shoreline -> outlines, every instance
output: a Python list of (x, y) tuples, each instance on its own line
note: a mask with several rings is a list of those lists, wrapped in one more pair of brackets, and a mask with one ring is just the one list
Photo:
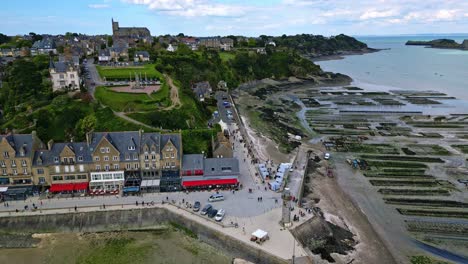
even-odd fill
[(324, 61), (335, 60), (340, 60), (345, 58), (345, 56), (356, 55), (363, 55), (378, 52), (383, 50), (387, 50), (388, 49), (383, 49), (367, 48), (367, 49), (356, 51), (349, 51), (343, 52), (339, 54), (327, 55), (318, 56), (314, 57), (312, 56), (308, 56), (308, 58), (314, 62)]

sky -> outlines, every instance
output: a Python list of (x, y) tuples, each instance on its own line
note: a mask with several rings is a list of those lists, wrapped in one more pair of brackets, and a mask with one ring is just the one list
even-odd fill
[(439, 33), (468, 33), (468, 0), (462, 0), (2, 0), (0, 11), (0, 33), (9, 35), (26, 34), (30, 32), (56, 34), (71, 32), (90, 34), (112, 34), (111, 19), (118, 21), (121, 27), (141, 26), (149, 28), (152, 35), (175, 34), (182, 33), (195, 36), (240, 35), (248, 36), (294, 34), (306, 33), (330, 36), (342, 33), (350, 35), (385, 35)]

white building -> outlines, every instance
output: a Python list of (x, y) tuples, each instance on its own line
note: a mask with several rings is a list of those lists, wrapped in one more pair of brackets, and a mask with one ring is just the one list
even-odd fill
[(75, 90), (79, 89), (80, 83), (78, 68), (69, 63), (65, 62), (55, 62), (51, 61), (49, 67), (49, 71), (53, 85), (53, 91), (62, 90)]
[(90, 182), (89, 187), (91, 192), (94, 192), (98, 190), (109, 191), (121, 190), (124, 183), (124, 171), (122, 170), (120, 171), (114, 171), (92, 172), (90, 174)]
[(166, 50), (170, 52), (174, 52), (176, 49), (176, 47), (175, 47), (171, 44), (170, 43)]
[(100, 63), (107, 62), (111, 61), (111, 55), (109, 50), (107, 49), (103, 49), (105, 50), (100, 50), (98, 56), (98, 60)]

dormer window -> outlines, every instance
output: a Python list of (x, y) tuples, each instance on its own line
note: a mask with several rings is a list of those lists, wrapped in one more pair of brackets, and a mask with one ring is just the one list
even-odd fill
[(20, 150), (20, 156), (24, 156), (25, 154), (24, 150)]
[(57, 163), (59, 162), (59, 158), (58, 157), (54, 157), (54, 162)]
[(9, 153), (8, 152), (4, 152), (4, 156), (5, 158), (9, 158)]
[(37, 165), (42, 165), (42, 160), (43, 159), (39, 158), (37, 160)]
[(129, 147), (128, 145), (128, 150), (135, 150), (135, 146), (134, 145), (130, 145)]
[(100, 150), (101, 153), (105, 153), (105, 148), (103, 147), (101, 147)]
[(78, 156), (78, 161), (83, 161), (83, 157), (82, 156)]

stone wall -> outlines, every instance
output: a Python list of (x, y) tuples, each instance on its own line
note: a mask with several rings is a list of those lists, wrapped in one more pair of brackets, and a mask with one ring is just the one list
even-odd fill
[(164, 208), (146, 208), (142, 209), (120, 210), (53, 214), (28, 216), (0, 217), (0, 231), (11, 233), (17, 232), (24, 233), (45, 233), (68, 232), (94, 232), (111, 231), (155, 227), (169, 222), (173, 222), (186, 227), (196, 233), (200, 240), (218, 249), (222, 250), (225, 254), (234, 258), (242, 258), (249, 261), (260, 264), (266, 264), (287, 263), (286, 261), (255, 247), (249, 246), (249, 241), (244, 242), (233, 238), (218, 231), (176, 214), (171, 211)]

